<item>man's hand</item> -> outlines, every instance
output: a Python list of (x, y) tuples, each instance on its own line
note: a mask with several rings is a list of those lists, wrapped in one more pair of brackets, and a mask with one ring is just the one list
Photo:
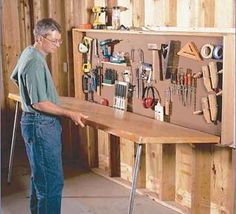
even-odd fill
[(81, 113), (77, 112), (75, 112), (71, 111), (70, 116), (71, 120), (76, 124), (74, 125), (80, 125), (81, 127), (85, 127), (85, 120), (83, 120), (88, 118), (89, 117)]

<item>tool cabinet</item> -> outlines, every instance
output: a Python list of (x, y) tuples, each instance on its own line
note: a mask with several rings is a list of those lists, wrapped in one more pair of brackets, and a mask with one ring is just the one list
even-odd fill
[[(224, 164), (219, 162), (219, 157), (215, 155), (219, 149), (215, 146), (211, 145), (184, 144), (179, 144), (158, 144), (146, 145), (143, 151), (141, 161), (141, 168), (138, 181), (138, 188), (144, 188), (141, 193), (145, 194), (161, 203), (183, 213), (204, 213), (219, 212), (232, 213), (233, 208), (231, 203), (227, 202), (227, 198), (233, 199), (233, 193), (229, 191), (232, 184), (233, 171), (229, 171), (232, 166), (220, 171), (222, 176), (227, 176), (224, 180), (224, 184), (217, 183), (214, 187), (213, 182), (216, 178), (212, 166), (219, 168)], [(152, 51), (148, 50), (147, 45), (149, 43), (161, 44), (173, 40), (181, 41), (181, 47), (190, 42), (194, 42), (199, 50), (205, 44), (223, 44), (223, 59), (219, 61), (223, 64), (222, 87), (222, 103), (220, 108), (221, 114), (221, 122), (207, 124), (202, 115), (193, 115), (193, 104), (187, 107), (182, 105), (176, 95), (172, 98), (173, 103), (171, 116), (168, 122), (221, 137), (220, 144), (234, 147), (235, 143), (233, 134), (234, 126), (234, 102), (235, 74), (234, 70), (235, 66), (235, 52), (232, 48), (235, 44), (234, 33), (230, 32), (208, 32), (192, 30), (186, 31), (179, 31), (173, 30), (153, 32), (90, 30), (73, 29), (73, 51), (75, 86), (75, 96), (83, 100), (85, 96), (81, 87), (81, 78), (83, 74), (81, 69), (84, 56), (78, 52), (78, 46), (84, 35), (100, 40), (109, 39), (118, 39), (122, 41), (115, 46), (115, 50), (130, 52), (131, 48), (136, 49), (141, 48), (144, 52), (144, 61), (148, 63), (152, 63)], [(113, 140), (105, 132), (88, 128), (87, 133), (91, 141), (91, 136), (98, 136), (98, 162), (97, 166), (104, 172), (111, 176), (118, 176), (112, 173), (111, 164), (109, 154), (112, 150), (111, 145)], [(131, 181), (136, 147), (134, 143), (122, 138), (118, 140), (120, 145), (117, 150), (120, 157), (116, 160), (120, 162), (120, 177), (127, 181)], [(194, 73), (200, 71), (203, 65), (208, 65), (213, 59), (206, 59), (199, 61), (180, 56), (179, 59), (179, 66), (192, 69)], [(132, 103), (132, 113), (155, 119), (154, 118), (154, 112), (150, 109), (144, 109), (142, 105), (142, 100), (138, 99), (134, 96)], [(103, 85), (101, 91), (101, 96), (94, 94), (94, 101), (99, 102), (100, 97), (105, 97), (109, 100), (110, 106), (112, 106), (114, 87)], [(203, 79), (197, 79), (196, 102), (196, 110), (201, 108), (200, 98), (208, 95), (203, 83)], [(103, 68), (109, 67), (117, 70), (118, 76), (126, 68), (130, 69), (134, 72), (133, 65), (122, 64), (104, 63), (100, 61), (98, 65), (102, 64)], [(170, 84), (170, 80), (158, 80), (154, 83), (164, 101), (165, 97), (165, 90)], [(226, 156), (229, 148), (225, 147), (225, 151), (221, 158), (226, 159), (231, 157)], [(97, 66), (97, 62), (93, 57), (92, 65)], [(225, 188), (223, 192), (219, 189), (223, 186)]]

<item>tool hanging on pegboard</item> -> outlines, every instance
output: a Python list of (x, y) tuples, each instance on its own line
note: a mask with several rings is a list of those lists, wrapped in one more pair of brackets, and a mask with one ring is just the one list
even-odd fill
[(212, 44), (206, 44), (202, 46), (201, 50), (200, 54), (201, 53), (202, 58), (208, 59), (212, 59), (221, 60), (223, 57), (223, 46), (221, 44), (213, 46), (215, 45)]
[(199, 78), (203, 77), (203, 82), (207, 92), (211, 92), (216, 91), (217, 93), (219, 89), (222, 88), (222, 74), (223, 72), (222, 67), (222, 63), (220, 62), (213, 62), (213, 61), (206, 65), (202, 66), (202, 70), (194, 75), (194, 78)]
[[(136, 98), (141, 98), (142, 96), (143, 82), (141, 78), (142, 68), (142, 66), (144, 62), (144, 54), (143, 50), (139, 48), (140, 49), (131, 49), (130, 59), (131, 67), (135, 67), (135, 73), (136, 79), (135, 84)], [(136, 60), (136, 58), (138, 55), (138, 60)]]
[(213, 92), (208, 94), (207, 97), (202, 97), (201, 100), (201, 106), (202, 110), (199, 110), (192, 113), (195, 115), (199, 115), (203, 114), (204, 118), (208, 124), (212, 123), (217, 124), (217, 121), (221, 121), (221, 111), (218, 110), (221, 109), (221, 105), (222, 91), (221, 91), (217, 93)]
[(196, 88), (196, 83), (193, 76), (192, 71), (191, 69), (185, 69), (181, 67), (180, 66), (177, 70), (176, 79), (173, 79), (172, 83), (170, 87), (171, 94), (175, 95), (177, 94), (179, 98), (179, 101), (183, 104), (181, 105), (186, 106), (188, 107), (192, 106), (192, 101), (194, 104), (194, 108), (195, 110)]
[(105, 40), (99, 41), (100, 48), (102, 49), (102, 54), (104, 63), (105, 62), (110, 62), (110, 60), (113, 55), (114, 50), (114, 46), (120, 42), (121, 41), (123, 40), (117, 40), (107, 39)]
[(92, 85), (92, 79), (90, 74), (86, 73), (87, 74), (83, 74), (82, 77), (82, 89), (85, 95), (85, 100), (92, 101), (94, 101), (93, 94), (94, 93)]
[(165, 121), (171, 122), (170, 121), (170, 117), (172, 113), (172, 91), (171, 87), (169, 87), (165, 90), (164, 94), (165, 92), (165, 97), (164, 95), (165, 101), (164, 105)]
[(115, 81), (115, 89), (114, 98), (113, 107), (121, 110), (126, 110), (127, 108), (127, 100), (128, 88), (128, 84), (127, 82)]
[(152, 83), (152, 77), (153, 73), (152, 64), (147, 63), (143, 63), (142, 66), (141, 74), (140, 77), (143, 82), (144, 80), (144, 84), (145, 82), (147, 86), (150, 86)]
[(116, 79), (117, 81), (118, 74), (117, 76), (117, 71), (113, 69), (107, 68), (106, 69), (104, 74), (103, 83), (109, 84), (113, 84), (111, 85), (115, 84)]
[(184, 47), (177, 53), (179, 56), (183, 56), (194, 60), (201, 61), (202, 61), (201, 55), (200, 54), (197, 48), (197, 47), (194, 42), (191, 41), (184, 45)]
[(157, 80), (160, 80), (160, 69), (158, 73), (158, 71), (157, 60), (159, 52), (161, 49), (161, 45), (156, 44), (152, 43), (148, 43), (148, 50), (151, 50), (152, 52), (152, 67), (153, 71), (152, 76), (152, 82), (153, 80), (155, 84)]
[(172, 75), (176, 75), (177, 70), (179, 62), (179, 55), (177, 54), (180, 50), (181, 46), (181, 42), (179, 41), (170, 40), (168, 44), (161, 44), (161, 61), (163, 77), (165, 79), (170, 79)]
[(80, 53), (81, 51), (81, 53), (86, 55), (83, 58), (83, 62), (84, 60), (82, 67), (83, 72), (87, 73), (90, 72), (90, 71), (92, 67), (92, 46), (93, 38), (89, 38), (91, 37), (84, 36), (82, 40), (79, 44), (78, 49)]
[(143, 93), (142, 98), (143, 107), (146, 108), (150, 108), (154, 110), (156, 104), (159, 102), (161, 103), (161, 99), (159, 91), (154, 87), (152, 86), (146, 86), (144, 89)]
[(101, 73), (102, 67), (100, 66), (96, 66), (95, 68), (91, 70), (90, 75), (91, 73), (92, 85), (92, 89), (95, 93), (95, 90), (100, 97), (101, 94), (101, 89), (102, 85), (101, 87), (102, 81), (102, 71)]
[(203, 114), (203, 115), (205, 119), (208, 124), (212, 123), (217, 124), (217, 121), (221, 121), (222, 98), (222, 76), (223, 72), (222, 67), (222, 63), (220, 62), (212, 61), (207, 65), (202, 66), (202, 71), (196, 73), (194, 76), (196, 79), (199, 78), (203, 77), (203, 82), (206, 90), (208, 94), (207, 97), (202, 97), (201, 100), (201, 106), (202, 110), (195, 110), (192, 114), (197, 115)]

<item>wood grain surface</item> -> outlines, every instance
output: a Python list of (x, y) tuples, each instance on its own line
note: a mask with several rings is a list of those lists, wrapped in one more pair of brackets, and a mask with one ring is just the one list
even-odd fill
[[(175, 143), (219, 143), (220, 139), (218, 136), (212, 135), (198, 131), (167, 123), (148, 118), (135, 114), (115, 109), (109, 107), (86, 101), (83, 101), (76, 98), (70, 97), (60, 97), (61, 106), (68, 109), (78, 111), (88, 116), (85, 122), (88, 125), (104, 131), (108, 133), (116, 136), (123, 137), (127, 139), (132, 141), (146, 144), (147, 143), (168, 143), (166, 144)], [(13, 94), (9, 94), (9, 98), (16, 101), (20, 101), (19, 95)]]

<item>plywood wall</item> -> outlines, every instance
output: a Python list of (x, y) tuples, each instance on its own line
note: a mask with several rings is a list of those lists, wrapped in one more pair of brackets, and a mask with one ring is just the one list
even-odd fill
[[(112, 7), (114, 5), (124, 6), (129, 9), (121, 14), (121, 24), (130, 27), (155, 26), (171, 26), (183, 28), (192, 27), (212, 27), (220, 29), (235, 27), (235, 0), (135, 0), (111, 0), (113, 1), (104, 0), (4, 0), (2, 4), (3, 19), (2, 24), (2, 41), (1, 100), (2, 148), (9, 145), (11, 134), (14, 103), (10, 102), (7, 97), (9, 92), (17, 92), (17, 88), (9, 80), (10, 75), (16, 63), (20, 53), (26, 46), (32, 44), (33, 39), (32, 34), (32, 30), (36, 22), (43, 17), (51, 17), (57, 20), (63, 27), (63, 36), (64, 43), (58, 52), (47, 59), (51, 68), (53, 77), (58, 91), (60, 95), (69, 96), (74, 96), (75, 91), (74, 82), (72, 51), (72, 42), (71, 31), (72, 27), (77, 27), (81, 24), (90, 22), (91, 18), (91, 6), (96, 5)], [(205, 174), (209, 174), (209, 187), (208, 197), (211, 196), (211, 204), (207, 209), (211, 209), (211, 213), (232, 213), (233, 199), (235, 197), (232, 190), (233, 182), (232, 150), (228, 148), (213, 147), (207, 152), (203, 153), (202, 149), (194, 149), (190, 146), (185, 146), (179, 145), (176, 149), (176, 190), (175, 198), (176, 202), (190, 209), (191, 197), (191, 192), (201, 181), (197, 180), (193, 167), (204, 165), (204, 161), (209, 160)], [(160, 163), (152, 156), (147, 156), (147, 176), (147, 187), (153, 190), (159, 195), (161, 191), (161, 178), (155, 175), (156, 171), (160, 171)], [(99, 141), (103, 142), (99, 148), (101, 158), (100, 167), (106, 170), (108, 166), (107, 153), (107, 136), (103, 133), (98, 133)], [(65, 125), (67, 146), (67, 156), (71, 156), (73, 148), (70, 131), (71, 129), (70, 124), (67, 120)], [(147, 154), (161, 154), (165, 156), (168, 153), (159, 145), (155, 148), (147, 148)], [(126, 157), (125, 152), (126, 148), (122, 148), (122, 160), (126, 163), (133, 160)], [(197, 214), (198, 207), (193, 203), (193, 211)], [(195, 163), (198, 158), (201, 162)], [(127, 170), (130, 165), (126, 165)], [(75, 133), (75, 128), (72, 127)]]
[(10, 1), (3, 1), (2, 44), (2, 73), (1, 104), (3, 131), (3, 141), (9, 142), (10, 133), (6, 130), (11, 130), (11, 120), (6, 118), (11, 118), (14, 106), (7, 98), (8, 92), (17, 92), (17, 88), (8, 80), (19, 55), (23, 48), (33, 43), (32, 31), (36, 22), (43, 17), (52, 17), (58, 21), (63, 27), (63, 36), (64, 43), (56, 54), (48, 57), (48, 60), (57, 89), (60, 95), (69, 96), (74, 96), (75, 89), (74, 82), (71, 31), (72, 27), (77, 27), (83, 23), (87, 23), (91, 21), (91, 9), (93, 5), (102, 6), (107, 6), (110, 8), (114, 5), (124, 6), (129, 9), (121, 13), (121, 23), (128, 27), (157, 26), (195, 27), (207, 27), (226, 28), (235, 26), (235, 0), (227, 0), (223, 1), (219, 0), (157, 0), (132, 0), (128, 1), (122, 0), (114, 0), (110, 1), (104, 0), (83, 0), (79, 1), (75, 0), (12, 0)]

